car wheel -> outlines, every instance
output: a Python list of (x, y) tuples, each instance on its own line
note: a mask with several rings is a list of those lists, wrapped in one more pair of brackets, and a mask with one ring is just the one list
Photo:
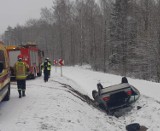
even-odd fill
[(92, 92), (92, 96), (95, 100), (96, 94), (99, 93), (95, 90), (93, 90)]

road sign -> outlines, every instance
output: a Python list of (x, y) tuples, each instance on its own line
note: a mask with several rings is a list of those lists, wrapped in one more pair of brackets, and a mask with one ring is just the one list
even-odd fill
[(53, 63), (55, 67), (55, 72), (57, 72), (58, 60), (55, 59), (53, 62)]
[(64, 60), (63, 59), (59, 59), (58, 62), (60, 66), (63, 66), (64, 64)]
[(57, 65), (58, 64), (57, 60), (54, 60), (54, 65)]

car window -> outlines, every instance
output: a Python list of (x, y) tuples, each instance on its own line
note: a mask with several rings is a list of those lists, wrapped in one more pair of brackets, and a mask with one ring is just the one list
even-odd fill
[(5, 66), (5, 62), (4, 51), (0, 50), (0, 74), (2, 72)]

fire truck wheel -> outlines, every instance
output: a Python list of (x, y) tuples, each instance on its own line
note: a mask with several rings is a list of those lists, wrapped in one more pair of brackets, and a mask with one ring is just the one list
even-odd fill
[(37, 76), (40, 77), (42, 74), (41, 70), (38, 74), (37, 72)]
[(33, 79), (37, 78), (36, 77), (36, 73), (37, 75), (36, 70), (35, 68), (34, 71), (33, 77), (35, 77)]
[(41, 64), (40, 66), (39, 64), (39, 73), (38, 71), (37, 75), (39, 78), (42, 74)]
[(31, 80), (32, 79), (35, 79), (36, 77), (36, 71), (35, 68), (33, 74), (30, 75)]

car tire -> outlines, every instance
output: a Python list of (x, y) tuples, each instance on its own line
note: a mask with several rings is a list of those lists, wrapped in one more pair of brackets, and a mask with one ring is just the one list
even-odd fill
[(95, 100), (96, 94), (99, 93), (95, 90), (93, 90), (92, 92), (92, 96)]

